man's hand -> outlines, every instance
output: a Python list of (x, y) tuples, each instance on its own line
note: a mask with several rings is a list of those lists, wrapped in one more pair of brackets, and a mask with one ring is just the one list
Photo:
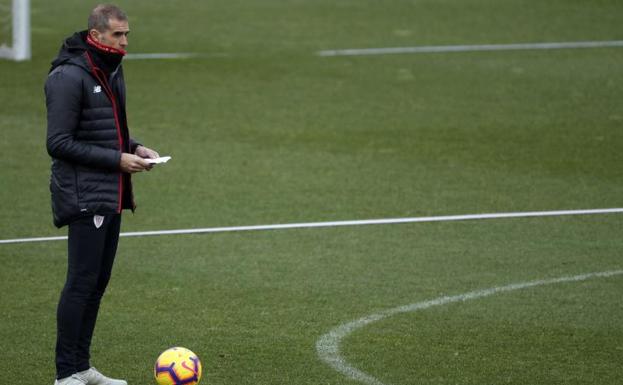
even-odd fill
[(154, 159), (159, 157), (159, 154), (155, 151), (146, 147), (140, 145), (136, 147), (135, 153), (136, 155), (142, 158), (147, 158)]
[(122, 153), (120, 163), (120, 167), (123, 172), (130, 173), (134, 173), (144, 171), (149, 171), (153, 165), (144, 160), (142, 157), (132, 154), (126, 153)]

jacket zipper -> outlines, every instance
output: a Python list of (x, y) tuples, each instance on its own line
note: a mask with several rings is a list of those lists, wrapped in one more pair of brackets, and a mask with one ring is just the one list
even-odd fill
[[(88, 51), (86, 54), (92, 70), (93, 74), (102, 85), (112, 104), (114, 118), (116, 127), (119, 146), (119, 150), (123, 153), (123, 139), (121, 131), (121, 127), (118, 115), (116, 99), (108, 82), (105, 75), (98, 67), (96, 67)], [(119, 192), (118, 193), (118, 202), (117, 213), (120, 214), (122, 210), (123, 190), (124, 189), (123, 182), (123, 173), (121, 170), (118, 175)]]

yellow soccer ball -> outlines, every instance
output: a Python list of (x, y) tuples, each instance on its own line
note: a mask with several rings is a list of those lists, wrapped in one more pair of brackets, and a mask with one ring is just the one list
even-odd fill
[(161, 353), (157, 359), (154, 368), (154, 375), (158, 385), (197, 385), (202, 375), (202, 366), (198, 356), (188, 349), (181, 347), (173, 347)]

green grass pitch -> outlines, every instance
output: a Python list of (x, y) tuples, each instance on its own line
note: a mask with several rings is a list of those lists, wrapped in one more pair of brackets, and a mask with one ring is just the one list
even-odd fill
[[(129, 13), (131, 53), (188, 52), (204, 55), (194, 59), (125, 61), (131, 135), (173, 160), (134, 179), (138, 211), (124, 216), (123, 231), (131, 231), (482, 213), (622, 207), (623, 187), (623, 48), (387, 55), (352, 57), (318, 57), (319, 50), (440, 45), (623, 40), (623, 3), (615, 0), (385, 0), (223, 0), (205, 1), (125, 0), (117, 2)], [(623, 215), (605, 215), (513, 219), (134, 238), (122, 238), (113, 277), (102, 306), (93, 344), (92, 363), (106, 373), (127, 378), (131, 385), (151, 385), (153, 360), (166, 348), (180, 344), (198, 353), (204, 365), (203, 384), (357, 384), (319, 359), (315, 343), (324, 334), (344, 323), (399, 306), (513, 283), (623, 269)], [(383, 384), (477, 385), (494, 384), (617, 384), (623, 382), (623, 276), (613, 276), (530, 288), (388, 317), (349, 334), (340, 345), (343, 359)], [(91, 2), (32, 0), (33, 61), (21, 63), (0, 60), (0, 239), (65, 235), (52, 227), (48, 189), (49, 159), (45, 149), (45, 112), (43, 85), (50, 63), (64, 37), (84, 27)], [(66, 268), (66, 243), (56, 242), (0, 245), (0, 372), (6, 384), (52, 384), (54, 373), (55, 311)]]

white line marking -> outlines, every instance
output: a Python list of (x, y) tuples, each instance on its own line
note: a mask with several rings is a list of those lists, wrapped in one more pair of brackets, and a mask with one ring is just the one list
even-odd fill
[(544, 50), (567, 49), (594, 48), (619, 47), (623, 47), (623, 41), (589, 41), (585, 42), (558, 42), (536, 43), (504, 44), (462, 45), (426, 46), (378, 48), (356, 49), (324, 50), (316, 52), (318, 56), (326, 57), (341, 56), (357, 56), (376, 55), (399, 54), (432, 53), (465, 52), (490, 51), (529, 50)]
[(192, 58), (197, 56), (197, 54), (189, 53), (127, 53), (124, 58), (126, 60), (138, 60), (161, 59), (183, 59)]
[(352, 321), (341, 325), (324, 335), (317, 341), (316, 348), (319, 358), (337, 371), (352, 379), (371, 385), (384, 385), (381, 381), (370, 375), (363, 372), (349, 364), (340, 354), (340, 341), (354, 331), (370, 324), (401, 313), (413, 312), (451, 303), (471, 300), (485, 297), (500, 293), (546, 285), (587, 280), (591, 278), (604, 278), (623, 274), (623, 270), (610, 271), (590, 273), (579, 275), (517, 283), (509, 285), (474, 291), (454, 296), (445, 296), (430, 300), (393, 308)]
[[(609, 208), (605, 209), (571, 210), (524, 212), (497, 213), (422, 217), (357, 220), (326, 222), (319, 222), (263, 225), (207, 228), (186, 229), (151, 231), (131, 232), (121, 233), (120, 237), (131, 237), (210, 233), (273, 230), (330, 227), (389, 224), (454, 221), (511, 218), (538, 217), (580, 215), (623, 213), (623, 208)], [(66, 240), (68, 236), (59, 236), (55, 237), (46, 237), (11, 239), (0, 240), (0, 244), (38, 242)]]

